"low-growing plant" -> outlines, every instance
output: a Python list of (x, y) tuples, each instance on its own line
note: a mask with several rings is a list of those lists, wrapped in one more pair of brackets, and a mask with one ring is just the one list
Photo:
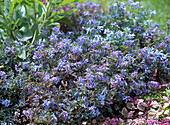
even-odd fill
[[(107, 11), (99, 5), (90, 2), (81, 4), (79, 3), (74, 3), (71, 9), (78, 10), (69, 16), (73, 24), (70, 28), (65, 30), (61, 27), (53, 27), (50, 32), (44, 29), (41, 33), (44, 39), (35, 42), (30, 46), (24, 49), (22, 43), (14, 41), (15, 44), (2, 43), (6, 47), (1, 50), (4, 54), (2, 59), (0, 75), (0, 87), (1, 91), (0, 102), (3, 108), (2, 113), (4, 114), (0, 120), (4, 122), (13, 122), (19, 124), (33, 123), (38, 124), (74, 124), (101, 123), (105, 120), (104, 118), (110, 117), (104, 122), (107, 124), (116, 124), (121, 121), (130, 122), (139, 120), (143, 120), (141, 117), (135, 118), (144, 114), (148, 107), (146, 102), (136, 99), (130, 102), (131, 99), (137, 96), (141, 97), (151, 92), (156, 91), (165, 86), (169, 81), (169, 52), (169, 36), (158, 28), (158, 24), (153, 24), (149, 17), (154, 15), (154, 11), (147, 11), (137, 3), (130, 0), (127, 4), (123, 2), (117, 2), (111, 6)], [(27, 52), (27, 56), (23, 59), (18, 57), (24, 54), (20, 49), (21, 48)], [(157, 122), (148, 117), (148, 120), (143, 122)], [(13, 66), (8, 67), (6, 60)], [(11, 60), (18, 62), (16, 63), (11, 63)], [(67, 12), (66, 5), (63, 9)], [(7, 115), (10, 119), (4, 119)], [(116, 119), (117, 115), (121, 118)], [(13, 97), (15, 92), (16, 98)], [(7, 58), (10, 54), (11, 58)], [(11, 110), (11, 114), (7, 113)]]

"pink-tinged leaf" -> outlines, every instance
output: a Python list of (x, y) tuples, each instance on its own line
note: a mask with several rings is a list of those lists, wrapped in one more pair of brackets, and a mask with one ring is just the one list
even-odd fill
[(169, 115), (170, 113), (170, 111), (169, 110), (165, 110), (164, 114), (167, 115)]
[(144, 102), (144, 99), (138, 99), (137, 98), (136, 103), (139, 103)]
[(133, 109), (134, 105), (133, 103), (127, 103), (127, 108), (129, 109)]
[(124, 107), (121, 112), (121, 114), (125, 117), (129, 116), (128, 115), (128, 110)]
[(139, 112), (138, 115), (143, 115), (144, 113), (143, 112)]
[(157, 111), (156, 110), (151, 108), (149, 112), (148, 113), (149, 115), (153, 115), (157, 114)]
[(147, 119), (147, 121), (148, 125), (155, 125), (155, 123), (160, 124), (158, 120), (151, 119)]
[(138, 104), (137, 107), (139, 110), (144, 111), (145, 111), (145, 107), (141, 104)]
[(129, 112), (127, 117), (129, 118), (135, 115), (134, 114), (135, 111), (131, 111)]
[(159, 109), (156, 115), (159, 117), (159, 116), (163, 114), (164, 111), (161, 109)]
[(150, 105), (151, 106), (154, 108), (161, 107), (161, 105), (156, 101), (152, 101)]
[(147, 104), (143, 102), (143, 103), (140, 104), (144, 106), (144, 107), (148, 107), (148, 105)]
[(164, 96), (163, 95), (163, 99), (166, 101), (168, 101), (168, 97)]
[(168, 107), (169, 105), (170, 107), (170, 104), (168, 103), (164, 103), (163, 109), (164, 107), (164, 109)]

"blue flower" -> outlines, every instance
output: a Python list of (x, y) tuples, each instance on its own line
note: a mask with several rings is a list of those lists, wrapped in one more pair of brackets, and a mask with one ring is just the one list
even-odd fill
[(133, 45), (134, 41), (135, 40), (125, 40), (123, 43), (123, 45), (129, 45), (129, 46)]
[(61, 117), (62, 115), (63, 120), (69, 120), (70, 118), (70, 117), (67, 111), (62, 110), (62, 113), (58, 116)]
[(59, 120), (58, 119), (55, 115), (54, 113), (50, 116), (52, 116), (52, 119), (50, 121), (54, 120), (54, 124), (55, 123)]
[(35, 50), (33, 57), (32, 58), (36, 60), (38, 60), (42, 58), (44, 56), (40, 53), (42, 52), (36, 51)]
[(128, 0), (128, 1), (130, 5), (130, 6), (134, 6), (135, 8), (139, 8), (139, 4), (141, 4), (139, 2), (135, 2), (132, 0)]
[(6, 106), (4, 107), (9, 107), (11, 101), (7, 99), (3, 101), (2, 99), (2, 105)]
[(57, 85), (61, 79), (61, 78), (56, 77), (52, 77), (50, 80), (50, 82), (55, 82), (53, 83)]
[(106, 98), (106, 96), (102, 94), (100, 94), (98, 98), (99, 100), (104, 101)]
[(117, 35), (118, 38), (122, 38), (124, 34), (122, 31), (119, 30), (114, 34)]
[(155, 81), (149, 81), (148, 84), (149, 89), (154, 89), (158, 87), (159, 83)]
[(155, 10), (150, 13), (150, 17), (152, 17), (157, 14), (156, 10)]
[(78, 54), (82, 53), (82, 50), (80, 46), (74, 46), (70, 48), (72, 52), (76, 54), (77, 52)]
[(0, 77), (4, 77), (6, 74), (4, 71), (0, 71)]
[(45, 81), (43, 82), (48, 82), (50, 79), (50, 75), (48, 74), (46, 74), (43, 79)]
[(42, 100), (45, 102), (41, 105), (43, 105), (45, 110), (50, 109), (48, 108), (57, 109), (57, 104), (56, 106), (55, 102), (46, 100)]
[(97, 110), (95, 106), (91, 106), (90, 108), (89, 106), (89, 109), (94, 116), (98, 116), (100, 113), (99, 109), (97, 107)]

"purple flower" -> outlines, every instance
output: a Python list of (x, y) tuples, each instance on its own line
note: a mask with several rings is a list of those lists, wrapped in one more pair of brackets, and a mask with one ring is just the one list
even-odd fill
[(122, 52), (120, 51), (114, 51), (111, 53), (113, 57), (117, 57), (118, 58), (120, 56), (122, 56)]
[(42, 58), (43, 54), (42, 56), (41, 52), (37, 51), (35, 51), (33, 57), (31, 57), (35, 60), (38, 60)]
[(43, 0), (43, 4), (47, 4), (46, 0)]
[(65, 104), (63, 103), (59, 103), (58, 105), (63, 108), (65, 108)]
[(139, 2), (135, 2), (132, 0), (128, 0), (128, 1), (130, 5), (131, 6), (135, 6), (133, 7), (138, 8), (140, 3)]
[(98, 98), (99, 100), (104, 101), (106, 97), (104, 96), (106, 95), (100, 94)]
[(89, 109), (93, 115), (98, 116), (100, 113), (98, 108), (97, 110), (95, 106), (91, 106), (90, 108), (89, 106)]
[(51, 29), (57, 34), (60, 34), (61, 33), (59, 28), (55, 27)]

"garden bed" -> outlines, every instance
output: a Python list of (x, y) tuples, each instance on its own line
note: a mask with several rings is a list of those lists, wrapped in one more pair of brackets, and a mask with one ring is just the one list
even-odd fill
[[(83, 3), (73, 2), (62, 2), (56, 3), (51, 0), (44, 2), (37, 1), (25, 2), (21, 0), (19, 3), (15, 1), (3, 4), (4, 10), (0, 12), (0, 30), (2, 31), (0, 38), (1, 47), (0, 54), (0, 122), (4, 123), (21, 124), (92, 124), (96, 125), (137, 124), (155, 124), (168, 125), (170, 118), (169, 114), (170, 110), (170, 85), (170, 64), (169, 60), (170, 54), (170, 49), (169, 45), (170, 37), (169, 31), (170, 23), (170, 19), (167, 23), (165, 31), (159, 30), (159, 24), (151, 22), (156, 11), (147, 10), (138, 3), (131, 0), (127, 3), (123, 2), (116, 2), (107, 9), (98, 4), (87, 2)], [(9, 21), (9, 24), (5, 24), (5, 21)], [(54, 7), (51, 9), (53, 5), (58, 5)], [(10, 14), (7, 17), (6, 13)], [(29, 13), (29, 6), (31, 8)]]

